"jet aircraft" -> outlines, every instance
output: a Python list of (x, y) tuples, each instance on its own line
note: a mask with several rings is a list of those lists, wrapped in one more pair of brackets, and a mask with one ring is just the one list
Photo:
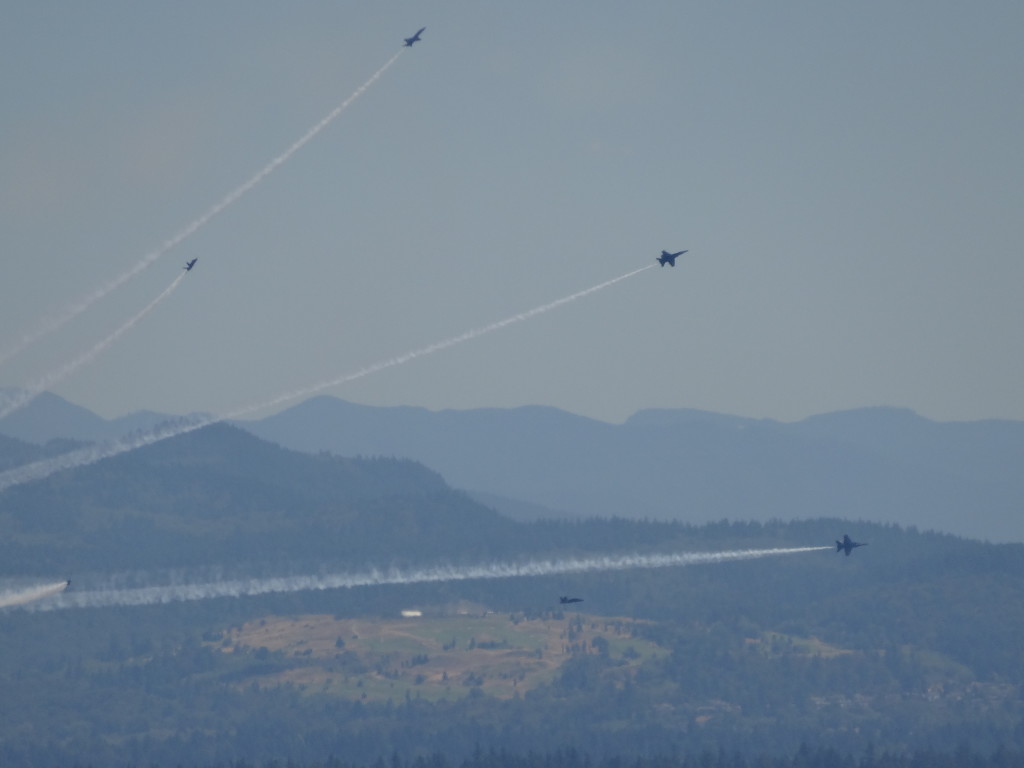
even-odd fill
[(559, 600), (561, 604), (567, 604), (574, 603), (583, 602), (582, 598), (564, 596), (560, 596)]
[(198, 259), (194, 258), (187, 262), (184, 268), (185, 271), (190, 271), (195, 265)]
[(424, 27), (417, 31), (414, 36), (404, 39), (405, 47), (410, 47), (416, 42), (421, 40), (420, 36), (423, 31), (425, 31), (425, 27)]
[(667, 251), (663, 250), (660, 257), (656, 258), (662, 267), (667, 263), (673, 268), (675, 265), (675, 259), (679, 256), (684, 254), (689, 251), (685, 250), (675, 253), (668, 253)]
[(846, 556), (849, 556), (853, 548), (867, 545), (867, 543), (860, 543), (852, 541), (848, 535), (844, 535), (842, 542), (836, 540), (837, 553), (841, 551), (845, 551)]

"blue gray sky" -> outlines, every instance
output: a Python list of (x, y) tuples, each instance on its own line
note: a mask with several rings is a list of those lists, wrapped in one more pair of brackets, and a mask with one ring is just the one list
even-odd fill
[(259, 171), (356, 90), (422, 25), (427, 32), (342, 115), (244, 197), (67, 326), (0, 365), (0, 387), (30, 386), (90, 348), (159, 295), (193, 257), (199, 264), (169, 297), (95, 359), (51, 389), (109, 418), (137, 410), (227, 412), (460, 334), (651, 264), (661, 249), (690, 249), (674, 269), (656, 267), (541, 316), (327, 391), (357, 403), (457, 409), (542, 404), (613, 422), (647, 407), (683, 407), (786, 420), (860, 406), (905, 406), (935, 420), (1024, 419), (1024, 264), (1024, 102), (1019, 94), (1024, 75), (1024, 4), (1017, 2), (696, 2), (486, 3), (464, 0), (396, 2), (53, 1), (6, 3), (0, 34), (0, 250), (0, 354), (45, 320), (127, 270)]

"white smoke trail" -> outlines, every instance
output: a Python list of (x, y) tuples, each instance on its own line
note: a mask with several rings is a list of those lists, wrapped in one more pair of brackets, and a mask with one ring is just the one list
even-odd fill
[(84, 365), (91, 362), (102, 352), (151, 312), (175, 290), (187, 274), (183, 271), (174, 281), (143, 309), (105, 338), (93, 346), (90, 350), (69, 362), (59, 369), (44, 376), (35, 383), (11, 396), (0, 408), (0, 420), (27, 404), (42, 392), (58, 383)]
[(59, 594), (69, 586), (67, 580), (57, 583), (38, 586), (26, 589), (10, 590), (0, 592), (0, 608), (21, 606), (39, 600)]
[(476, 338), (516, 323), (521, 322), (601, 290), (631, 277), (654, 266), (650, 265), (633, 271), (549, 303), (490, 324), (371, 365), (352, 373), (325, 380), (313, 385), (291, 391), (269, 401), (265, 401), (238, 409), (221, 417), (223, 419), (237, 418), (250, 413), (269, 408), (337, 386), (353, 381), (383, 370), (401, 365), (414, 359), (426, 356)]
[(221, 598), (234, 598), (279, 593), (341, 589), (386, 585), (406, 585), (441, 582), (550, 576), (647, 568), (660, 568), (737, 561), (831, 549), (830, 546), (738, 550), (719, 552), (687, 552), (664, 554), (599, 555), (575, 559), (533, 560), (472, 566), (443, 566), (404, 570), (400, 569), (371, 570), (363, 572), (253, 579), (243, 579), (134, 588), (72, 592), (39, 604), (26, 604), (29, 610), (47, 611), (60, 609), (141, 606)]
[(169, 422), (148, 433), (130, 436), (111, 443), (98, 444), (53, 458), (28, 464), (0, 473), (0, 492), (23, 483), (44, 478), (58, 471), (83, 466), (133, 450), (219, 422), (262, 410), (382, 371), (476, 338), (505, 327), (528, 319), (613, 285), (653, 267), (649, 265), (554, 301), (490, 324), (366, 367), (355, 372), (324, 381), (308, 387), (294, 390), (269, 400), (243, 407), (218, 416), (206, 416)]
[(136, 276), (158, 259), (190, 237), (210, 221), (258, 185), (275, 170), (287, 161), (333, 121), (373, 84), (394, 64), (402, 53), (401, 49), (394, 56), (351, 95), (278, 156), (274, 158), (249, 180), (232, 191), (207, 211), (187, 225), (175, 235), (147, 254), (128, 270), (63, 310), (60, 314), (45, 319), (37, 329), (24, 335), (14, 347), (0, 356), (0, 365), (46, 335), (58, 329), (98, 301)]
[(200, 416), (193, 419), (184, 418), (164, 423), (144, 434), (130, 434), (115, 441), (100, 443), (55, 457), (34, 462), (0, 473), (0, 492), (24, 483), (45, 478), (59, 471), (84, 466), (170, 438), (195, 430), (219, 421), (217, 417)]

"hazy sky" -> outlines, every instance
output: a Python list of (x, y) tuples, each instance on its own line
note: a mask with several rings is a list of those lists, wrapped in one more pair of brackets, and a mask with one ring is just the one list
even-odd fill
[(662, 248), (690, 251), (674, 269), (656, 267), (543, 315), (328, 391), (358, 403), (457, 409), (542, 403), (613, 422), (647, 407), (686, 407), (789, 420), (832, 410), (875, 405), (907, 406), (933, 419), (1024, 418), (1024, 45), (1024, 4), (1018, 2), (589, 2), (436, 2), (72, 1), (5, 2), (0, 35), (0, 356), (48, 318), (130, 269), (282, 153), (397, 53), (403, 39), (425, 24), (427, 31), (341, 116), (244, 197), (67, 326), (0, 365), (0, 386), (30, 386), (92, 348), (166, 289), (193, 257), (199, 264), (161, 304), (95, 359), (51, 389), (109, 418), (136, 410), (226, 412), (503, 319), (652, 263)]

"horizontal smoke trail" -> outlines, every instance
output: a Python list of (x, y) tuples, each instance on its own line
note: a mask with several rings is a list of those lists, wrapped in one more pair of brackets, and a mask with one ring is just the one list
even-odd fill
[(35, 331), (25, 334), (15, 347), (0, 356), (0, 365), (44, 336), (58, 329), (95, 303), (139, 274), (159, 258), (180, 244), (255, 187), (308, 143), (334, 120), (392, 66), (402, 53), (401, 49), (393, 57), (350, 96), (283, 152), (272, 160), (249, 180), (228, 194), (219, 202), (153, 251), (147, 254), (128, 270), (68, 307), (59, 315), (46, 319)]
[(373, 374), (476, 338), (505, 327), (528, 319), (608, 287), (653, 267), (649, 265), (554, 301), (490, 324), (366, 367), (356, 372), (324, 381), (312, 386), (292, 391), (271, 400), (249, 405), (221, 415), (179, 419), (165, 424), (145, 434), (131, 436), (109, 443), (98, 444), (49, 459), (34, 462), (0, 473), (0, 492), (17, 485), (44, 478), (58, 471), (84, 466), (222, 421), (265, 409)]
[(39, 600), (59, 594), (65, 590), (69, 584), (66, 580), (61, 582), (24, 589), (0, 592), (0, 608), (21, 606)]
[(317, 591), (386, 585), (402, 585), (471, 580), (534, 577), (719, 563), (832, 549), (830, 546), (738, 550), (721, 552), (689, 552), (647, 555), (602, 555), (576, 559), (512, 562), (473, 566), (445, 566), (405, 570), (400, 569), (372, 570), (360, 573), (299, 576), (199, 583), (67, 593), (45, 603), (27, 604), (27, 609), (43, 611), (60, 609), (141, 606), (221, 598), (232, 598), (304, 591)]
[(159, 295), (139, 312), (112, 333), (92, 347), (89, 351), (66, 364), (61, 368), (48, 374), (29, 387), (20, 391), (0, 406), (0, 419), (17, 410), (27, 404), (42, 392), (58, 383), (82, 366), (90, 362), (152, 311), (176, 289), (185, 276), (184, 271)]

